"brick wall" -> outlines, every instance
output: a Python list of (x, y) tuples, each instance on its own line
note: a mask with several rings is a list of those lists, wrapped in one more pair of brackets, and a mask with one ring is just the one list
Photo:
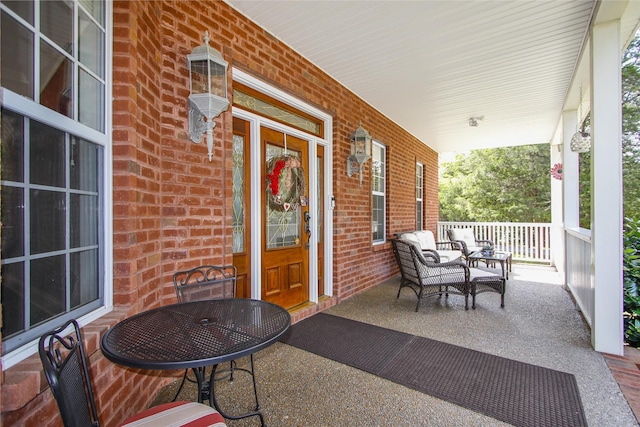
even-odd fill
[[(291, 50), (221, 1), (114, 2), (113, 113), (113, 180), (114, 304), (118, 310), (83, 329), (89, 338), (93, 378), (103, 425), (109, 426), (148, 405), (157, 391), (178, 373), (146, 372), (122, 369), (103, 358), (98, 345), (100, 334), (122, 317), (174, 301), (171, 275), (174, 270), (205, 263), (220, 264), (232, 262), (231, 198), (232, 186), (231, 166), (232, 112), (223, 113), (216, 121), (213, 162), (208, 161), (205, 144), (194, 145), (188, 138), (186, 101), (189, 93), (186, 55), (202, 42), (203, 31), (210, 32), (211, 44), (232, 64), (330, 113), (333, 117), (333, 177), (336, 208), (333, 212), (334, 230), (334, 298), (322, 302), (322, 309), (398, 274), (390, 244), (371, 246), (371, 162), (365, 164), (362, 187), (357, 176), (346, 176), (346, 159), (350, 151), (349, 138), (360, 122), (373, 138), (387, 146), (387, 234), (390, 238), (397, 232), (415, 229), (415, 164), (420, 161), (425, 167), (425, 223), (434, 233), (438, 215), (437, 188), (437, 154)], [(2, 425), (61, 425), (36, 356), (4, 372), (1, 398), (3, 402)], [(6, 405), (8, 390), (21, 396)], [(294, 321), (318, 309), (295, 314)], [(41, 410), (48, 416), (34, 420)]]

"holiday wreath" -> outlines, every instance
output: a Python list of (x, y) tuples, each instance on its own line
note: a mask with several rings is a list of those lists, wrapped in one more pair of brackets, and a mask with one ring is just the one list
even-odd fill
[(286, 155), (275, 156), (267, 162), (267, 200), (270, 208), (279, 211), (288, 211), (292, 209), (296, 209), (301, 203), (301, 199), (305, 194), (305, 181), (304, 172), (299, 158), (294, 156), (285, 154)]

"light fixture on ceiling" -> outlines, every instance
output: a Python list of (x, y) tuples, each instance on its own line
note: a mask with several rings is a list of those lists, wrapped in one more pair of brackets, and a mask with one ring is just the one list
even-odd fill
[[(587, 129), (586, 124), (586, 116), (579, 125), (576, 133), (572, 137), (570, 143), (570, 148), (572, 152), (582, 153), (589, 152), (591, 147), (591, 137), (590, 133)], [(578, 116), (579, 120), (582, 119), (582, 84), (580, 87), (580, 99)]]
[(479, 123), (478, 122), (483, 120), (484, 118), (484, 116), (480, 116), (476, 117), (470, 117), (469, 120), (469, 126), (472, 127), (478, 127), (479, 125)]

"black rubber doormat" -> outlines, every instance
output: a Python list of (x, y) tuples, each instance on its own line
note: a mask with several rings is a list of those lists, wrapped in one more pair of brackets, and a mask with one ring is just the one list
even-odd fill
[(516, 361), (485, 353), (336, 316), (320, 313), (293, 325), (288, 333), (281, 341), (288, 344), (359, 369), (516, 426), (532, 427), (587, 426), (575, 377), (571, 374)]

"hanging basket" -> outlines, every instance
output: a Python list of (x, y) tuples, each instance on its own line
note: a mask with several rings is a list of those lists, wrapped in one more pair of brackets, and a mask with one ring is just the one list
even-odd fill
[(562, 180), (563, 176), (563, 172), (562, 165), (561, 163), (556, 163), (551, 169), (551, 176), (556, 179), (561, 180)]
[(287, 154), (273, 157), (267, 163), (267, 172), (266, 189), (267, 203), (271, 209), (283, 212), (297, 209), (301, 204), (302, 200), (305, 196), (305, 177), (301, 162), (298, 157)]

